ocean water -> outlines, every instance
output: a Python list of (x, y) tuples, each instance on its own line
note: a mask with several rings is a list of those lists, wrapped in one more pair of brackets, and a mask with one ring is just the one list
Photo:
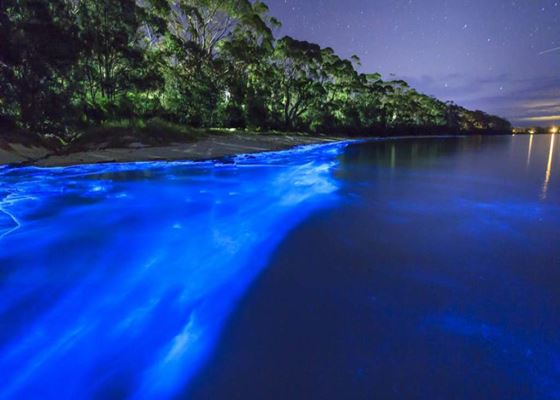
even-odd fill
[(115, 164), (61, 168), (0, 168), (0, 398), (279, 399), (293, 398), (560, 399), (560, 137), (546, 136), (425, 138), (339, 143), (209, 162)]

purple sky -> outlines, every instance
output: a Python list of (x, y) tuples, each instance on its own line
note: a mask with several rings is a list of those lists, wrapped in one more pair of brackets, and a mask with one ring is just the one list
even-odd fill
[(309, 0), (263, 0), (269, 5), (272, 15), (280, 19), (284, 25), (279, 33), (314, 42), (334, 48), (341, 56), (348, 57), (355, 53), (362, 59), (362, 72), (381, 72), (387, 80), (391, 74), (404, 79), (422, 92), (475, 109), (481, 109), (510, 119), (514, 125), (550, 125), (560, 122), (560, 0)]

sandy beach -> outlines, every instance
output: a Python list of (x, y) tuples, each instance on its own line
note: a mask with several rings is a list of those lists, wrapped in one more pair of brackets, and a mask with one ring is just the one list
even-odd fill
[(230, 135), (210, 135), (198, 141), (189, 143), (172, 143), (161, 146), (150, 146), (140, 143), (133, 143), (125, 148), (106, 148), (101, 146), (83, 151), (60, 153), (53, 152), (42, 146), (32, 146), (16, 143), (0, 142), (0, 165), (32, 165), (46, 167), (115, 162), (196, 160), (214, 159), (234, 155), (286, 149), (300, 145), (331, 142), (343, 140), (346, 138), (327, 136), (286, 135), (241, 135), (234, 134)]

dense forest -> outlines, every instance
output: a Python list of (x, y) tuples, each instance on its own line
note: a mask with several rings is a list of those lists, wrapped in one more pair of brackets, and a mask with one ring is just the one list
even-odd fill
[(330, 48), (288, 37), (276, 38), (274, 33), (281, 23), (269, 15), (268, 7), (260, 1), (233, 0), (0, 0), (0, 123), (3, 131), (16, 129), (53, 135), (69, 140), (88, 128), (123, 123), (149, 124), (155, 122), (193, 127), (236, 128), (257, 131), (295, 131), (354, 135), (406, 133), (504, 132), (512, 129), (508, 121), (479, 111), (469, 111), (453, 103), (446, 103), (418, 92), (401, 80), (385, 80), (378, 74), (360, 74), (360, 58), (342, 59)]

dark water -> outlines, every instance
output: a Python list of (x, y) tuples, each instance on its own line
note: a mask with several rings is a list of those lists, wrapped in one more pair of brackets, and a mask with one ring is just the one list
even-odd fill
[(355, 399), (560, 399), (560, 138), (552, 136), (419, 139), (322, 146), (237, 160), (233, 163), (112, 165), (51, 169), (0, 170), (0, 337), (0, 398), (40, 398)]

